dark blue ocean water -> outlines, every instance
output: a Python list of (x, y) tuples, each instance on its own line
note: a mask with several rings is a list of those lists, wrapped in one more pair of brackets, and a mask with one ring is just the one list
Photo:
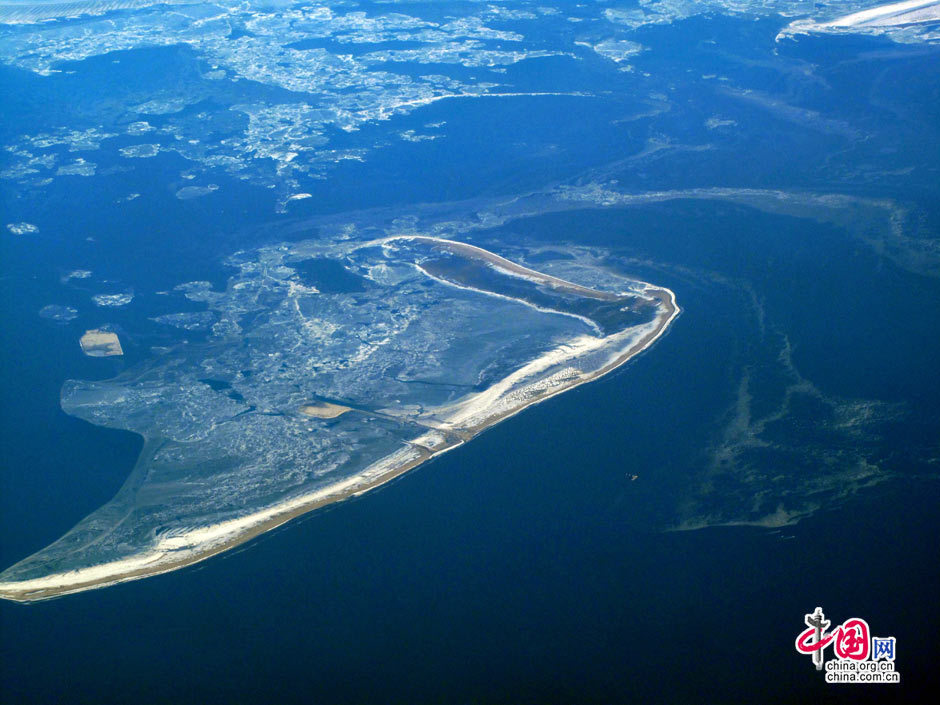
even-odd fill
[[(577, 230), (580, 240), (670, 263), (669, 267), (636, 264), (635, 274), (674, 288), (685, 311), (667, 337), (620, 372), (532, 408), (377, 492), (301, 519), (230, 554), (169, 575), (34, 605), (1, 604), (3, 702), (633, 702), (793, 702), (810, 700), (909, 699), (936, 687), (938, 560), (935, 542), (940, 488), (919, 478), (895, 479), (786, 529), (720, 528), (674, 533), (658, 530), (696, 470), (734, 391), (733, 367), (757, 348), (753, 315), (740, 292), (689, 273), (684, 267), (760, 283), (766, 314), (789, 331), (802, 373), (833, 394), (907, 400), (918, 414), (937, 413), (932, 353), (905, 305), (912, 292), (933, 296), (938, 286), (857, 250), (853, 267), (839, 265), (845, 237), (821, 225), (806, 239), (803, 222), (732, 207), (735, 231), (708, 238), (721, 206), (682, 203), (628, 211), (578, 212), (521, 222), (485, 236), (549, 242)], [(45, 280), (34, 273), (37, 245), (8, 242), (2, 304), (9, 317), (3, 332), (3, 563), (9, 564), (58, 536), (117, 489), (134, 462), (140, 441), (130, 434), (91, 427), (56, 410), (59, 385), (68, 376), (106, 377), (138, 356), (131, 340), (127, 363), (82, 358), (75, 341), (77, 328), (39, 320), (35, 312), (54, 288), (55, 260)], [(829, 687), (792, 645), (804, 615), (820, 604), (833, 619), (863, 616), (877, 634), (897, 636), (902, 687)], [(180, 257), (174, 272), (122, 265), (141, 289), (160, 287), (159, 278), (182, 280), (194, 260)], [(937, 323), (937, 299), (924, 301), (919, 313), (925, 326)], [(200, 278), (211, 277), (218, 260), (203, 253)], [(846, 306), (864, 308), (865, 316), (840, 313)], [(107, 267), (87, 251), (88, 268)], [(922, 431), (913, 428), (909, 442), (923, 442)], [(901, 430), (884, 443), (905, 443)]]
[[(918, 701), (938, 689), (940, 562), (936, 451), (940, 425), (940, 286), (830, 224), (762, 213), (739, 205), (675, 201), (631, 210), (579, 211), (521, 221), (475, 236), (484, 245), (575, 243), (610, 248), (630, 274), (673, 288), (684, 311), (666, 338), (623, 370), (530, 409), (378, 491), (304, 518), (221, 557), (176, 573), (34, 605), (0, 604), (0, 703), (532, 703)], [(166, 152), (133, 171), (106, 173), (123, 162), (95, 152), (98, 176), (60, 178), (42, 192), (3, 190), (3, 222), (30, 221), (41, 226), (35, 237), (0, 237), (0, 564), (3, 568), (48, 544), (113, 495), (130, 471), (142, 442), (131, 434), (94, 427), (61, 413), (57, 401), (63, 380), (106, 378), (147, 358), (162, 333), (146, 318), (167, 312), (157, 292), (189, 280), (225, 281), (224, 256), (263, 242), (316, 235), (299, 214), (520, 193), (586, 170), (584, 181), (618, 178), (624, 190), (730, 185), (821, 189), (912, 199), (921, 209), (925, 232), (937, 231), (936, 184), (917, 170), (892, 176), (851, 170), (868, 159), (884, 170), (927, 162), (936, 150), (936, 61), (929, 55), (881, 63), (858, 57), (874, 40), (806, 43), (793, 61), (782, 47), (784, 69), (809, 60), (829, 67), (828, 88), (816, 97), (770, 58), (773, 22), (692, 19), (683, 28), (648, 26), (637, 37), (653, 49), (636, 62), (660, 82), (643, 90), (671, 91), (672, 108), (653, 125), (633, 119), (651, 104), (598, 59), (571, 63), (557, 58), (510, 67), (504, 79), (528, 90), (611, 90), (603, 100), (539, 99), (435, 105), (396, 120), (395, 131), (446, 119), (448, 138), (416, 145), (391, 142), (364, 164), (341, 163), (283, 218), (271, 221), (276, 195), (217, 173), (219, 192), (188, 202), (173, 197), (189, 162)], [(773, 412), (784, 382), (768, 372), (787, 339), (799, 373), (830, 400), (876, 400), (897, 407), (895, 417), (855, 437), (814, 434), (824, 411), (810, 403), (795, 406), (778, 434), (806, 444), (757, 467), (769, 477), (776, 461), (787, 488), (860, 449), (893, 479), (838, 501), (822, 492), (823, 510), (784, 530), (725, 527), (689, 532), (663, 532), (701, 485), (708, 452), (726, 427), (744, 369), (751, 371), (754, 414)], [(202, 80), (190, 50), (173, 47), (92, 59), (48, 78), (2, 68), (7, 110), (0, 132), (3, 139), (64, 124), (84, 129), (132, 90), (158, 93)], [(878, 636), (896, 636), (901, 686), (828, 686), (792, 645), (806, 614), (819, 604), (834, 621), (863, 616)], [(797, 125), (690, 78), (689, 65), (802, 101), (869, 131), (840, 168), (841, 141), (816, 125)], [(83, 329), (105, 323), (121, 327), (123, 361), (85, 358), (76, 343)], [(726, 141), (720, 149), (601, 168), (665, 135), (676, 145)], [(89, 302), (106, 279), (113, 290), (135, 289), (131, 307), (101, 311)], [(354, 135), (330, 134), (336, 148), (387, 138), (388, 126), (376, 123)], [(67, 326), (38, 318), (39, 308), (51, 303), (75, 306), (81, 317)], [(703, 121), (714, 115), (734, 116), (743, 129), (722, 138), (708, 132)], [(730, 510), (750, 499), (737, 493), (709, 495), (712, 510)], [(94, 282), (59, 280), (76, 267), (94, 271)]]

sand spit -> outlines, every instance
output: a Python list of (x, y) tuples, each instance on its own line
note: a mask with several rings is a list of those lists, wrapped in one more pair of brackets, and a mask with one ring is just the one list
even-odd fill
[(904, 2), (900, 2), (883, 5), (844, 16), (820, 25), (821, 27), (890, 26), (940, 20), (940, 3), (935, 0), (909, 0)]
[(940, 22), (940, 0), (907, 0), (905, 1), (881, 5), (826, 21), (818, 22), (809, 19), (797, 20), (791, 23), (777, 35), (776, 41), (802, 34), (819, 33), (845, 33), (886, 30), (929, 23)]
[[(529, 363), (486, 390), (439, 410), (436, 427), (353, 476), (245, 516), (212, 525), (168, 532), (156, 537), (155, 543), (138, 554), (124, 559), (21, 581), (0, 582), (0, 597), (21, 602), (37, 601), (139, 579), (183, 568), (240, 545), (301, 515), (323, 506), (365, 493), (458, 446), (493, 425), (535, 404), (607, 374), (648, 348), (663, 335), (680, 311), (671, 290), (641, 283), (641, 295), (656, 304), (657, 316), (649, 323), (621, 331), (605, 338), (585, 336), (557, 347)], [(613, 296), (527, 269), (480, 248), (451, 241), (415, 236), (448, 250), (481, 259), (551, 287), (600, 298)], [(602, 351), (606, 345), (611, 350), (598, 369), (586, 372), (573, 365), (580, 355)], [(348, 408), (319, 401), (300, 410), (312, 408), (314, 417)], [(554, 368), (558, 370), (545, 378), (537, 375)], [(527, 384), (531, 377), (537, 383)]]
[(617, 294), (595, 290), (546, 274), (530, 269), (482, 248), (465, 243), (432, 237), (415, 235), (402, 235), (383, 239), (379, 242), (392, 242), (398, 240), (409, 240), (431, 244), (441, 250), (483, 261), (506, 274), (544, 285), (557, 290), (575, 294), (589, 298), (604, 300), (614, 300), (619, 298)]

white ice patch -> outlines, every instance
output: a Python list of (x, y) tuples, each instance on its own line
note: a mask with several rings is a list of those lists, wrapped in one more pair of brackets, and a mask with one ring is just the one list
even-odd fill
[(119, 307), (127, 305), (133, 300), (134, 296), (132, 292), (126, 292), (115, 294), (99, 294), (92, 296), (92, 300), (98, 307)]
[(626, 61), (647, 49), (641, 44), (633, 41), (613, 39), (607, 39), (592, 45), (586, 42), (576, 42), (576, 44), (590, 48), (599, 55), (618, 64)]
[(121, 148), (120, 151), (121, 155), (127, 158), (150, 158), (156, 156), (160, 151), (160, 146), (157, 144), (142, 144)]
[(32, 234), (38, 233), (39, 229), (36, 225), (26, 222), (20, 222), (16, 223), (8, 223), (6, 226), (10, 232), (17, 235)]
[(92, 276), (92, 272), (89, 270), (74, 270), (60, 277), (61, 283), (65, 284), (74, 279), (87, 279)]
[(50, 304), (42, 308), (39, 312), (39, 316), (43, 318), (60, 322), (68, 322), (75, 319), (78, 315), (78, 311), (73, 307), (55, 304)]
[(96, 171), (97, 165), (81, 158), (77, 158), (73, 163), (59, 167), (56, 173), (57, 176), (63, 176), (67, 175), (78, 176), (93, 176)]
[(214, 184), (210, 184), (204, 187), (198, 186), (190, 186), (179, 189), (176, 193), (176, 197), (181, 200), (188, 200), (207, 195), (219, 189), (219, 187)]
[(737, 125), (737, 120), (721, 118), (716, 116), (708, 119), (705, 123), (705, 125), (708, 129), (712, 130), (724, 127), (733, 127)]

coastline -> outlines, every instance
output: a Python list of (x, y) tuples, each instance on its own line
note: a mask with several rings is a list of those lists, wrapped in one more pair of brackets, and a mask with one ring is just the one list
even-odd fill
[[(113, 562), (21, 581), (0, 583), (0, 598), (23, 603), (44, 600), (171, 572), (205, 560), (247, 542), (300, 516), (330, 504), (361, 495), (407, 473), (432, 458), (454, 449), (487, 429), (533, 405), (608, 374), (652, 346), (681, 312), (671, 289), (645, 284), (644, 294), (657, 302), (658, 314), (651, 328), (595, 371), (570, 378), (516, 405), (494, 413), (470, 414), (478, 422), (450, 427), (445, 423), (409, 443), (403, 448), (381, 459), (355, 475), (322, 488), (240, 518), (163, 537), (145, 553)], [(520, 266), (485, 250), (461, 243), (417, 236), (413, 239), (434, 240), (443, 247), (457, 249), (500, 266), (512, 265), (517, 274), (538, 279), (554, 287), (570, 289), (584, 295), (585, 288)], [(611, 295), (588, 289), (598, 298)], [(609, 340), (619, 335), (630, 338), (623, 332), (602, 340)]]

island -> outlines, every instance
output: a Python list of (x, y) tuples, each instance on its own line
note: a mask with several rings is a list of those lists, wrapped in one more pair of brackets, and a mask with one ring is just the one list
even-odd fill
[(191, 300), (203, 301), (218, 319), (206, 344), (181, 345), (108, 381), (68, 381), (62, 389), (63, 410), (97, 425), (137, 432), (146, 440), (136, 466), (117, 496), (54, 543), (0, 573), (0, 597), (21, 602), (47, 599), (176, 570), (229, 550), (306, 513), (371, 490), (468, 441), (503, 420), (619, 368), (661, 338), (681, 311), (671, 290), (629, 278), (579, 250), (539, 259), (538, 269), (468, 243), (415, 233), (363, 241), (329, 242), (316, 240), (265, 247), (235, 254), (226, 262), (236, 270), (223, 292), (197, 282), (178, 287)]

